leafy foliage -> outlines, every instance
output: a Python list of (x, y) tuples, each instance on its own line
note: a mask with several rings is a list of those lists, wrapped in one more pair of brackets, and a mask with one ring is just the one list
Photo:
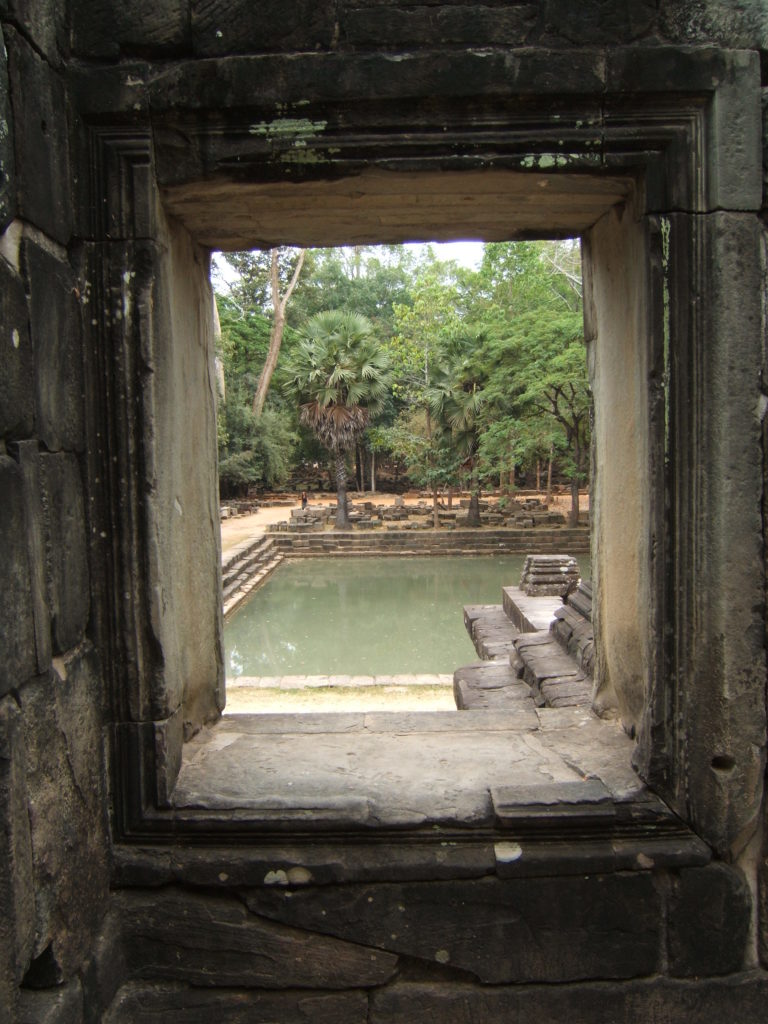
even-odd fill
[(337, 526), (346, 526), (346, 471), (344, 457), (360, 437), (371, 419), (384, 405), (389, 385), (389, 362), (387, 353), (376, 341), (370, 321), (361, 314), (337, 310), (317, 313), (308, 323), (304, 338), (296, 347), (290, 367), (286, 390), (298, 398), (301, 419), (335, 458), (338, 495)]
[[(579, 248), (574, 242), (487, 243), (480, 268), (471, 270), (438, 259), (428, 246), (418, 257), (402, 246), (309, 250), (287, 312), (288, 325), (267, 406), (284, 427), (275, 433), (276, 450), (269, 454), (243, 409), (243, 396), (252, 390), (266, 355), (269, 337), (269, 254), (235, 254), (227, 258), (243, 275), (227, 299), (219, 299), (222, 328), (221, 354), (228, 391), (220, 427), (222, 481), (252, 477), (278, 479), (286, 466), (317, 458), (317, 441), (335, 457), (364, 448), (406, 464), (411, 482), (434, 490), (468, 479), (475, 495), (481, 483), (507, 486), (518, 474), (554, 457), (562, 474), (571, 481), (575, 501), (587, 475), (591, 398), (588, 385), (582, 323)], [(280, 277), (283, 288), (296, 267), (297, 250), (280, 253)]]

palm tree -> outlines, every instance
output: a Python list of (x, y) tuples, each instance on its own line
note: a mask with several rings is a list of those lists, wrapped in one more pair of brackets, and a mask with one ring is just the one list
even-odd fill
[(351, 312), (334, 310), (317, 313), (309, 322), (291, 360), (287, 389), (298, 397), (300, 404), (300, 418), (315, 434), (321, 443), (334, 457), (338, 500), (335, 529), (348, 529), (346, 454), (355, 444), (373, 416), (382, 406), (387, 394), (389, 381), (389, 363), (387, 355), (374, 338), (372, 324), (365, 316)]

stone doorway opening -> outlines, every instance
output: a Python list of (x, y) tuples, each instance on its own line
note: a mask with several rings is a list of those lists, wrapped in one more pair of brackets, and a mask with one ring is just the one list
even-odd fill
[[(611, 629), (622, 634), (622, 662), (602, 662), (598, 687), (600, 709), (617, 708), (629, 733), (638, 727), (652, 656), (642, 622), (654, 573), (647, 556), (653, 511), (649, 503), (655, 467), (649, 453), (651, 386), (647, 367), (663, 347), (660, 332), (648, 329), (649, 264), (654, 238), (637, 214), (637, 182), (630, 177), (530, 174), (501, 171), (402, 174), (373, 170), (340, 180), (222, 186), (181, 185), (163, 191), (163, 207), (169, 274), (186, 285), (192, 279), (202, 297), (209, 293), (206, 258), (196, 250), (278, 244), (356, 244), (456, 238), (468, 234), (492, 241), (513, 238), (582, 236), (585, 241), (585, 323), (588, 348), (602, 354), (589, 356), (597, 406), (595, 448), (599, 484), (611, 505), (610, 516), (600, 515), (600, 498), (596, 498), (595, 549), (611, 555), (595, 566), (601, 592), (609, 594), (612, 613), (607, 622), (596, 616), (611, 651)], [(276, 803), (287, 821), (295, 819), (296, 803), (313, 806), (314, 819), (367, 827), (372, 818), (385, 828), (439, 821), (487, 823), (493, 811), (488, 795), (494, 784), (520, 776), (524, 759), (536, 764), (529, 779), (578, 780), (555, 753), (559, 769), (537, 762), (540, 724), (527, 717), (482, 715), (448, 722), (438, 713), (427, 728), (399, 718), (333, 716), (336, 721), (270, 722), (267, 736), (257, 723), (227, 724), (191, 741), (172, 801), (178, 809), (203, 806), (212, 811), (242, 806), (273, 819)], [(611, 779), (615, 792), (631, 793), (642, 787), (628, 764), (632, 744), (617, 726), (610, 741), (596, 743), (581, 770), (583, 776), (611, 775), (589, 757), (614, 763), (620, 748), (622, 769)], [(328, 749), (302, 769), (304, 776), (320, 782), (318, 791), (302, 789), (293, 775), (266, 793), (254, 780), (292, 761), (285, 753), (302, 741), (295, 729), (312, 732), (314, 751)], [(187, 733), (216, 715), (221, 692), (211, 692), (210, 672), (193, 681), (191, 667), (185, 674), (182, 714)], [(339, 733), (346, 758), (350, 731), (357, 735), (355, 751), (378, 744), (416, 747), (395, 757), (406, 775), (395, 773), (375, 800), (376, 778), (392, 772), (392, 760), (374, 752), (367, 772), (357, 752), (354, 772), (337, 760)], [(434, 791), (446, 788), (433, 767), (448, 762), (470, 783), (461, 810), (441, 808)], [(446, 758), (427, 757), (432, 773), (417, 765), (416, 749), (430, 750), (430, 739), (451, 751)], [(407, 777), (420, 780), (405, 817), (390, 805), (403, 799)], [(621, 408), (621, 422), (602, 423), (600, 409)], [(210, 346), (204, 319), (198, 328), (201, 354)], [(577, 714), (565, 730), (585, 725)], [(359, 790), (350, 793), (348, 779), (359, 779)], [(461, 743), (474, 752), (462, 762)], [(523, 728), (522, 747), (510, 741)], [(176, 488), (185, 484), (173, 466)], [(636, 368), (632, 375), (619, 372), (627, 364)], [(267, 751), (276, 743), (273, 761)], [(620, 489), (624, 500), (613, 500)]]
[[(292, 78), (277, 121), (266, 119), (268, 82), (258, 102), (238, 77), (240, 64), (222, 65), (214, 76), (185, 83), (185, 110), (177, 110), (178, 89), (158, 90), (150, 128), (108, 125), (97, 109), (90, 130), (95, 160), (93, 210), (93, 279), (104, 292), (92, 329), (93, 448), (88, 471), (97, 527), (92, 547), (115, 596), (100, 626), (110, 658), (120, 832), (217, 834), (232, 824), (200, 809), (168, 817), (185, 738), (218, 717), (222, 701), (217, 565), (215, 477), (189, 471), (200, 451), (213, 450), (212, 383), (205, 326), (212, 321), (207, 259), (210, 248), (453, 237), (508, 238), (582, 236), (585, 259), (585, 323), (596, 408), (593, 531), (599, 702), (615, 703), (628, 731), (637, 735), (633, 756), (642, 777), (722, 852), (756, 816), (761, 792), (764, 682), (760, 583), (745, 567), (761, 559), (759, 387), (749, 370), (758, 358), (759, 176), (733, 154), (758, 151), (759, 79), (756, 61), (701, 51), (688, 63), (676, 89), (638, 54), (610, 54), (575, 94), (548, 80), (544, 93), (531, 92), (525, 55), (515, 73), (516, 98), (473, 74), (457, 87), (444, 80), (411, 132), (411, 107), (397, 91), (425, 88), (412, 61), (381, 100), (351, 107), (332, 89), (316, 109), (302, 99), (305, 78)], [(729, 602), (717, 599), (731, 559), (742, 567)], [(746, 469), (740, 489), (727, 485), (730, 459)], [(728, 694), (733, 669), (745, 682), (733, 700)], [(468, 54), (469, 65), (491, 69), (488, 55)], [(729, 392), (754, 397), (734, 408)], [(293, 101), (302, 116), (282, 117)], [(743, 118), (745, 94), (756, 99)]]

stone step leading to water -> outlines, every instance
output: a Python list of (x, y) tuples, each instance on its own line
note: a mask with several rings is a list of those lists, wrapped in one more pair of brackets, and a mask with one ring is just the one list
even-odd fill
[(487, 660), (507, 660), (510, 652), (513, 648), (513, 641), (521, 632), (510, 620), (505, 613), (502, 605), (472, 605), (464, 607), (464, 623), (480, 658)]
[(242, 572), (248, 570), (257, 561), (272, 553), (275, 549), (271, 537), (261, 536), (253, 540), (240, 545), (229, 552), (222, 558), (222, 579), (226, 582), (234, 578)]
[(595, 649), (593, 624), (570, 605), (565, 605), (556, 610), (554, 622), (551, 627), (551, 631), (561, 645), (576, 662), (584, 673), (590, 676), (594, 675)]
[(258, 585), (262, 583), (278, 566), (285, 559), (281, 553), (273, 553), (273, 557), (269, 561), (264, 563), (254, 573), (246, 575), (245, 579), (236, 581), (237, 585), (234, 589), (228, 587), (228, 594), (223, 595), (223, 613), (225, 618), (234, 611)]
[[(299, 536), (281, 531), (268, 534), (280, 551), (298, 557), (337, 556), (349, 553), (368, 554), (401, 554), (412, 552), (424, 555), (435, 554), (522, 554), (531, 549), (530, 537), (525, 531), (489, 528), (470, 530), (463, 528), (451, 530), (406, 530), (399, 527), (391, 530), (351, 531), (315, 531)], [(562, 550), (564, 546), (578, 553), (589, 551), (589, 536), (586, 530), (542, 530), (536, 537), (537, 548), (544, 552)]]
[(591, 580), (581, 580), (576, 590), (568, 595), (567, 604), (581, 616), (586, 619), (591, 623), (592, 619), (592, 612), (593, 590)]
[(510, 665), (512, 671), (521, 672), (523, 681), (528, 684), (536, 706), (567, 707), (588, 704), (591, 698), (592, 681), (580, 668), (574, 658), (567, 653), (550, 630), (543, 630), (535, 633), (521, 634), (514, 643), (516, 657)]
[(509, 664), (501, 661), (483, 661), (458, 668), (454, 673), (454, 698), (458, 709), (464, 711), (492, 710), (501, 711), (514, 711), (521, 716), (519, 727), (523, 728), (527, 719), (530, 730), (536, 730), (538, 721), (528, 685), (520, 678)]
[(562, 599), (556, 595), (538, 596), (528, 596), (519, 587), (502, 587), (502, 599), (504, 612), (513, 624), (523, 633), (529, 633), (548, 629), (555, 616), (556, 611), (562, 604)]

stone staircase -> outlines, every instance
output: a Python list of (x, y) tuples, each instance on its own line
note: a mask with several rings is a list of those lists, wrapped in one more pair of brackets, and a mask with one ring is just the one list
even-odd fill
[(271, 536), (263, 535), (238, 546), (226, 555), (222, 564), (222, 601), (225, 618), (238, 607), (252, 591), (268, 577), (284, 559), (284, 555), (277, 549)]
[[(531, 531), (486, 527), (481, 529), (415, 530), (400, 528), (359, 532), (355, 530), (318, 532), (315, 528), (300, 536), (284, 532), (269, 533), (278, 550), (291, 557), (413, 555), (443, 554), (447, 555), (520, 554), (531, 549)], [(547, 529), (537, 528), (536, 548), (543, 552), (556, 552), (565, 548), (577, 554), (589, 552), (589, 532), (584, 529)]]
[(568, 707), (590, 705), (595, 651), (591, 618), (592, 598), (592, 582), (582, 581), (564, 600), (557, 595), (532, 596), (519, 588), (503, 588), (503, 605), (472, 605), (464, 607), (464, 622), (481, 661), (457, 669), (454, 675), (454, 696), (459, 710), (513, 710), (525, 706)]

